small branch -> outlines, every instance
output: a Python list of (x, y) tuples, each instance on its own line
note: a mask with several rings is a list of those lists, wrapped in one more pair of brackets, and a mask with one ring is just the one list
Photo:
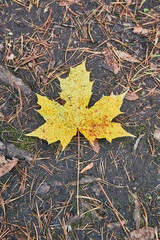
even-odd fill
[(17, 147), (13, 144), (8, 143), (4, 143), (0, 141), (0, 151), (4, 153), (4, 155), (8, 155), (10, 157), (16, 157), (20, 159), (25, 159), (27, 161), (32, 161), (33, 157), (33, 155), (26, 150), (21, 149)]
[(4, 67), (0, 65), (0, 81), (4, 84), (8, 86), (11, 86), (19, 90), (20, 89), (24, 95), (28, 96), (29, 95), (32, 93), (31, 89), (26, 85), (23, 83), (22, 79), (19, 78), (15, 76)]

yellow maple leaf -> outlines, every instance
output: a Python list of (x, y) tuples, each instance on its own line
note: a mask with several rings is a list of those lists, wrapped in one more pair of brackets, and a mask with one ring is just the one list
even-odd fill
[(64, 106), (53, 100), (49, 100), (47, 97), (37, 94), (38, 99), (38, 103), (41, 107), (41, 109), (37, 110), (46, 121), (44, 124), (34, 131), (26, 135), (29, 136), (34, 136), (46, 140), (49, 144), (60, 140), (61, 143), (64, 150), (78, 130), (93, 144), (95, 139), (106, 138), (110, 142), (115, 138), (127, 136), (135, 137), (123, 129), (119, 123), (111, 122), (117, 115), (122, 114), (120, 108), (123, 102), (123, 99), (126, 93), (120, 95), (116, 95), (104, 96), (89, 109), (88, 106), (92, 93), (92, 88), (93, 82), (89, 82), (90, 72), (86, 71), (85, 62), (81, 62), (83, 63), (74, 68), (70, 68), (69, 76), (65, 79), (59, 78), (61, 90), (60, 96), (65, 102)]

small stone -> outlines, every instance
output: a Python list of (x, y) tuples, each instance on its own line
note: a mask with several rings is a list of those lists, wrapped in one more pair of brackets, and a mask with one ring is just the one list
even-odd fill
[(48, 193), (50, 189), (50, 186), (46, 183), (44, 182), (40, 187), (38, 190), (38, 194), (43, 194), (41, 195)]
[(8, 60), (12, 61), (16, 56), (12, 53), (7, 57), (7, 61)]
[(160, 128), (156, 128), (158, 129), (155, 129), (154, 134), (154, 138), (159, 141), (160, 141)]

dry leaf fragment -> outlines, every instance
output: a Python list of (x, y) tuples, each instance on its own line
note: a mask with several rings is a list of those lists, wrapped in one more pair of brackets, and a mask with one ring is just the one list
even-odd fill
[(156, 64), (152, 62), (150, 64), (150, 69), (154, 71), (156, 71), (160, 70), (160, 68), (159, 64)]
[(134, 101), (140, 98), (139, 97), (135, 92), (127, 92), (126, 96), (125, 94), (125, 99), (129, 100), (130, 101)]
[(158, 129), (155, 129), (154, 134), (154, 138), (159, 141), (160, 141), (160, 128), (156, 128)]
[(125, 0), (125, 1), (128, 5), (132, 4), (132, 0)]
[(135, 205), (133, 213), (133, 218), (136, 224), (136, 230), (139, 230), (141, 217), (140, 214), (141, 205), (139, 200), (137, 196), (137, 194), (133, 194), (132, 192), (132, 196), (134, 197), (134, 201)]
[(2, 43), (0, 43), (0, 51), (3, 51), (4, 49), (4, 44)]
[(105, 48), (104, 52), (105, 60), (106, 68), (110, 71), (115, 73), (113, 74), (118, 74), (118, 73), (120, 70), (119, 64), (114, 55), (111, 48), (111, 46), (108, 42), (107, 47), (108, 48)]
[[(107, 223), (107, 228), (111, 229), (111, 230), (115, 228), (120, 228), (121, 226), (120, 222), (112, 222), (108, 224)], [(127, 221), (125, 220), (120, 221), (125, 225), (127, 224)]]
[(60, 0), (59, 5), (60, 6), (64, 7), (62, 6), (64, 6), (68, 7), (73, 4), (76, 4), (80, 1), (78, 0)]
[(151, 227), (144, 227), (138, 230), (135, 230), (130, 233), (131, 240), (156, 240), (155, 235), (155, 229)]
[(132, 197), (133, 197), (135, 206), (133, 212), (133, 218), (136, 224), (136, 230), (139, 230), (141, 217), (140, 214), (141, 204), (138, 198), (137, 193), (132, 193), (128, 187), (128, 190)]
[(123, 51), (115, 50), (117, 51), (115, 51), (118, 57), (123, 60), (134, 63), (139, 63), (140, 61), (136, 58), (129, 54)]
[(101, 191), (101, 190), (98, 184), (94, 184), (91, 188), (93, 192), (94, 192), (96, 196), (99, 196)]
[(12, 53), (6, 58), (8, 62), (9, 60), (11, 61), (15, 60), (13, 59), (17, 57)]
[(38, 194), (42, 194), (42, 195), (46, 194), (50, 191), (50, 187), (45, 181), (39, 188), (37, 192)]
[(120, 59), (125, 61), (139, 63), (140, 61), (136, 58), (129, 54), (123, 51), (118, 50), (114, 48), (113, 52), (112, 50), (113, 46), (109, 43), (107, 43), (107, 46), (104, 51), (105, 61), (106, 66), (103, 65), (104, 67), (113, 72), (115, 73), (113, 74), (117, 74), (120, 70), (119, 64), (113, 53), (114, 52)]
[(80, 171), (80, 173), (83, 173), (93, 168), (93, 163), (91, 163), (89, 164)]
[(6, 174), (17, 164), (18, 160), (18, 159), (13, 157), (12, 160), (7, 159), (6, 160), (4, 155), (0, 155), (0, 177)]
[(40, 79), (42, 83), (46, 84), (48, 80), (46, 76), (42, 75), (40, 75)]
[(133, 32), (134, 33), (140, 34), (142, 35), (146, 35), (150, 32), (149, 31), (148, 29), (145, 29), (140, 26), (135, 26)]
[[(93, 176), (85, 175), (84, 177), (80, 179), (79, 184), (82, 185), (86, 184), (90, 184), (97, 181), (98, 180), (94, 177)], [(77, 185), (77, 181), (73, 181), (69, 183), (71, 186), (76, 186)]]
[(97, 139), (95, 139), (93, 144), (90, 143), (91, 147), (92, 145), (92, 150), (96, 152), (97, 153), (99, 153), (100, 149), (100, 146)]
[(37, 110), (45, 120), (47, 122), (34, 131), (26, 135), (29, 136), (34, 136), (46, 140), (49, 144), (60, 140), (63, 148), (63, 151), (67, 145), (68, 145), (72, 138), (77, 133), (77, 129), (93, 144), (95, 139), (106, 138), (110, 142), (115, 138), (127, 136), (135, 137), (133, 135), (128, 133), (122, 128), (120, 123), (116, 123), (111, 121), (118, 115), (123, 113), (119, 111), (126, 93), (120, 95), (116, 95), (104, 96), (89, 109), (88, 106), (92, 93), (92, 88), (93, 82), (89, 82), (90, 73), (86, 71), (85, 62), (74, 68), (71, 68), (69, 75), (66, 79), (59, 78), (61, 89), (60, 98), (65, 101), (64, 107), (54, 100), (50, 100), (46, 97), (37, 94), (38, 99), (38, 103), (41, 107), (41, 109)]
[(1, 111), (0, 114), (0, 121), (2, 118), (2, 121), (5, 117), (3, 113)]

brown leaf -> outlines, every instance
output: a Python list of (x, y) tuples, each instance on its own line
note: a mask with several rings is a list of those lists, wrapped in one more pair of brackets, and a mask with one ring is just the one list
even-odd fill
[(156, 240), (155, 235), (155, 229), (151, 227), (144, 227), (138, 230), (135, 230), (130, 233), (131, 240)]
[(123, 60), (130, 62), (132, 62), (139, 63), (140, 61), (131, 55), (123, 51), (116, 50), (116, 54), (119, 55), (117, 56)]
[[(121, 223), (119, 222), (112, 222), (108, 224), (107, 223), (107, 228), (111, 229), (111, 230), (115, 228), (120, 228), (121, 227)], [(122, 220), (122, 222), (125, 226), (127, 222), (126, 220)]]
[(61, 105), (64, 106), (66, 102), (66, 101), (62, 99), (60, 97), (55, 100)]
[(18, 160), (18, 159), (13, 157), (12, 160), (6, 159), (5, 159), (4, 155), (0, 155), (0, 177), (6, 174), (7, 173), (17, 164)]
[(42, 75), (40, 75), (40, 79), (42, 83), (46, 84), (48, 80), (46, 76)]
[[(96, 178), (92, 176), (84, 175), (86, 176), (81, 179), (80, 180), (80, 185), (86, 184), (90, 184), (96, 181)], [(77, 180), (75, 183), (77, 184)]]
[(141, 204), (137, 195), (137, 193), (132, 193), (128, 187), (127, 187), (129, 191), (129, 192), (133, 198), (134, 200), (134, 204), (135, 204), (133, 212), (133, 218), (136, 224), (136, 229), (138, 232), (140, 225), (141, 217), (140, 212), (141, 208)]
[(105, 60), (106, 68), (110, 71), (114, 72), (114, 74), (117, 74), (120, 70), (119, 64), (118, 63), (115, 57), (114, 56), (114, 55), (111, 48), (111, 44), (108, 43), (107, 45), (107, 49), (106, 47), (104, 52)]
[(97, 139), (95, 139), (94, 142), (93, 146), (90, 142), (91, 147), (92, 145), (92, 150), (93, 150), (97, 153), (99, 153), (100, 149), (100, 146)]
[(93, 168), (93, 163), (91, 163), (89, 164), (80, 171), (80, 173), (83, 173)]
[(156, 71), (160, 70), (160, 68), (158, 64), (154, 64), (152, 61), (150, 64), (150, 69), (154, 71)]
[(125, 94), (125, 99), (129, 100), (130, 101), (134, 101), (140, 98), (139, 97), (135, 92), (127, 92), (126, 96)]
[(149, 31), (148, 29), (145, 29), (140, 26), (135, 26), (133, 32), (134, 33), (140, 34), (142, 35), (146, 35), (150, 32)]
[(59, 5), (60, 6), (64, 7), (62, 6), (64, 6), (68, 7), (73, 4), (76, 4), (80, 1), (78, 0), (60, 0)]
[(136, 224), (136, 230), (139, 230), (141, 217), (140, 214), (141, 205), (139, 200), (137, 194), (132, 193), (132, 197), (134, 198), (135, 207), (134, 208), (133, 214), (133, 218)]

